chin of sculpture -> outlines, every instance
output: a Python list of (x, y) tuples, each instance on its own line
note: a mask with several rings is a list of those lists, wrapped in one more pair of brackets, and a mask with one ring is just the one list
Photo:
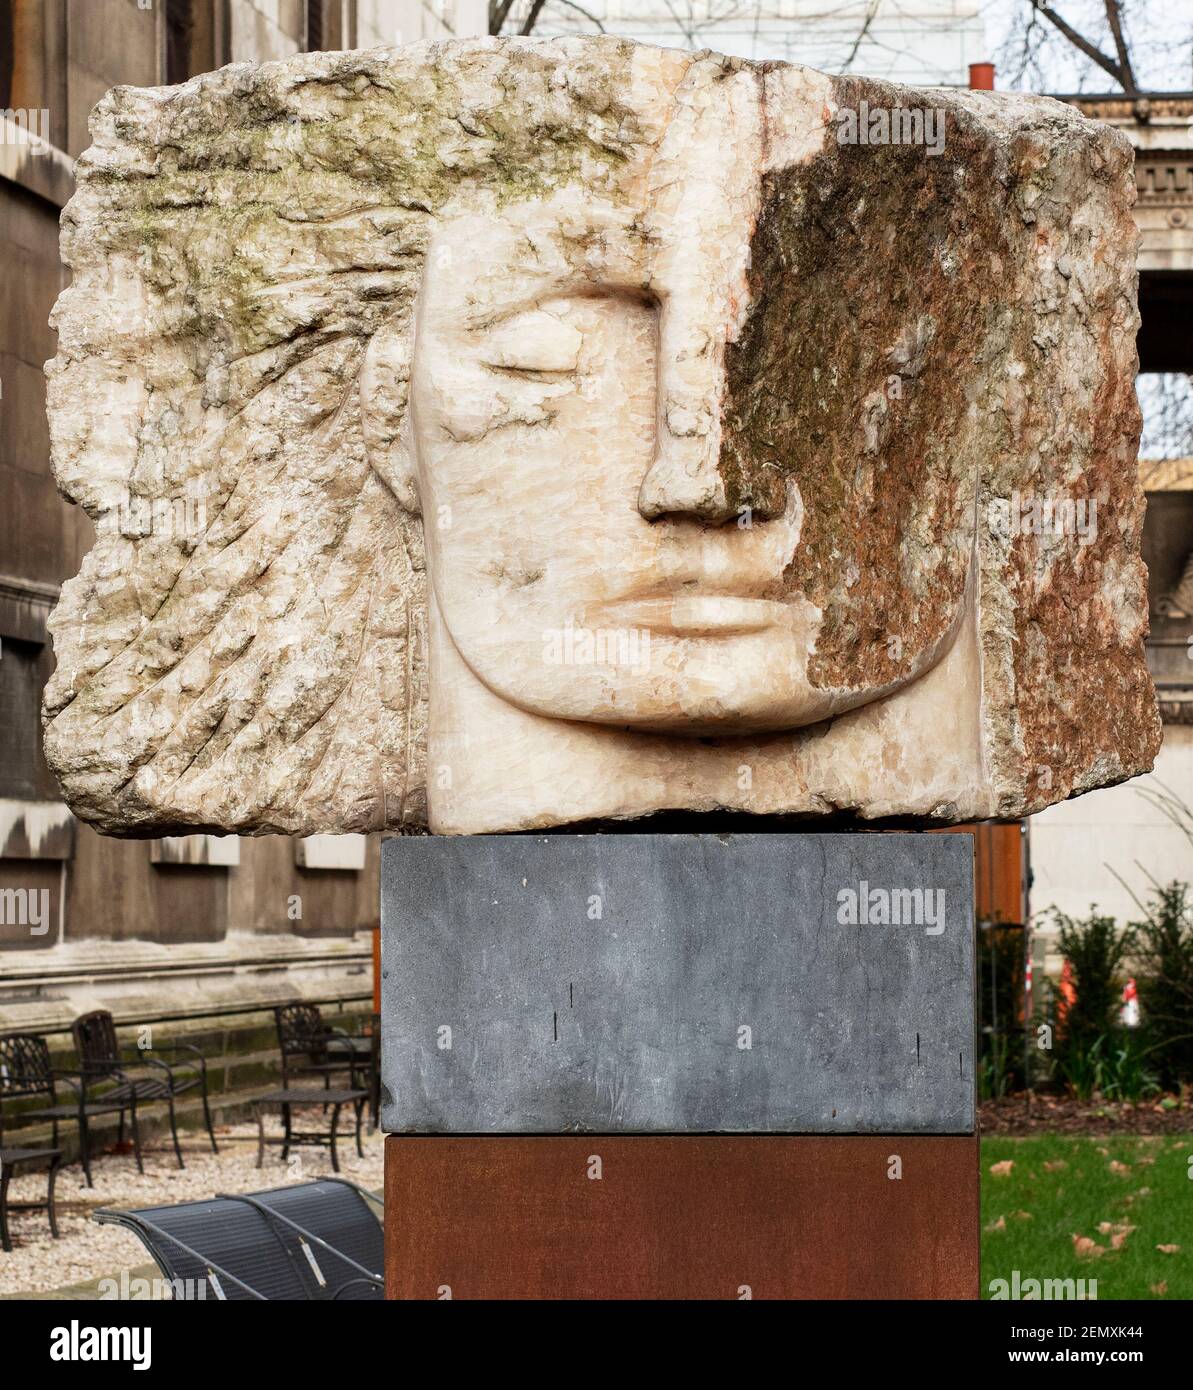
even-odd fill
[[(59, 665), (45, 697), (46, 752), (74, 812), (109, 833), (515, 830), (687, 809), (949, 821), (1016, 816), (1150, 768), (1160, 729), (1143, 655), (1147, 581), (1139, 553), (1132, 150), (1122, 136), (1044, 98), (929, 90), (600, 39), (474, 41), (310, 56), (205, 75), (175, 89), (116, 89), (98, 105), (62, 236), (74, 280), (55, 308), (60, 350), (47, 372), (58, 485), (96, 521), (97, 540), (51, 622)], [(1048, 525), (1024, 524), (1023, 498), (1047, 502)]]

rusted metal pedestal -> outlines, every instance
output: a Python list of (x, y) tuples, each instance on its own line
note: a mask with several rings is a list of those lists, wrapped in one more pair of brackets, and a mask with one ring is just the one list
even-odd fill
[(602, 1136), (389, 1137), (386, 1149), (386, 1260), (388, 1297), (398, 1299), (942, 1299), (978, 1297), (978, 1165), (974, 1136)]
[(960, 1299), (978, 1296), (978, 1164), (974, 1120), (972, 841), (962, 836), (753, 834), (500, 837), (387, 841), (383, 857), (382, 1037), (388, 1294), (393, 1298)]

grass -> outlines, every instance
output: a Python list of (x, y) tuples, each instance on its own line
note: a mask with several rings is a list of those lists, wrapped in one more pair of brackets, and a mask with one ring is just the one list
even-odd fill
[[(1011, 1280), (1014, 1269), (1022, 1279), (1097, 1279), (1097, 1299), (1193, 1299), (1193, 1135), (1152, 1137), (991, 1137), (981, 1143), (982, 1296), (989, 1299), (991, 1279)], [(1180, 1245), (1176, 1253), (1161, 1252), (1157, 1245)], [(1009, 1162), (1012, 1168), (991, 1173), (991, 1167)], [(1075, 1244), (1075, 1235), (1100, 1248)]]

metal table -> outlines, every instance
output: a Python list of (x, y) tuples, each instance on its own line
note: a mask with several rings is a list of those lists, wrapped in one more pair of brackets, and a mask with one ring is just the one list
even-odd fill
[[(287, 1158), (291, 1147), (306, 1146), (326, 1147), (330, 1149), (333, 1171), (340, 1172), (337, 1148), (339, 1114), (344, 1105), (350, 1104), (354, 1106), (356, 1123), (355, 1133), (357, 1153), (362, 1157), (361, 1130), (363, 1109), (368, 1097), (368, 1090), (355, 1088), (290, 1088), (272, 1090), (252, 1102), (259, 1133), (257, 1168), (262, 1167), (266, 1145), (281, 1146), (283, 1161)], [(296, 1107), (323, 1107), (324, 1114), (331, 1107), (330, 1125), (327, 1130), (295, 1130), (291, 1111)], [(284, 1132), (281, 1137), (266, 1137), (263, 1118), (267, 1109), (281, 1108)]]

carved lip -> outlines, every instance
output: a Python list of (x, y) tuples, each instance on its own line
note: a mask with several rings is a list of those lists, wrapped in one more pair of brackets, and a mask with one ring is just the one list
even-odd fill
[(771, 600), (724, 594), (680, 594), (637, 598), (601, 607), (599, 614), (591, 611), (585, 614), (585, 625), (634, 629), (683, 636), (727, 636), (760, 631), (791, 619), (787, 605)]

